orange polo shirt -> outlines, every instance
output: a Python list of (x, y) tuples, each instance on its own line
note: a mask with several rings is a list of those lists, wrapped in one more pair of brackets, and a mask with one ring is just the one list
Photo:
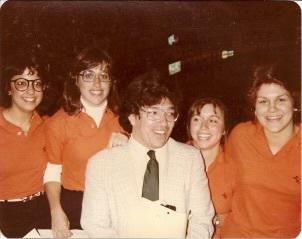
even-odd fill
[(222, 236), (225, 237), (249, 238), (253, 237), (280, 238), (291, 238), (297, 236), (300, 231), (301, 219), (301, 186), (300, 182), (301, 178), (301, 128), (277, 154), (273, 155), (270, 150), (263, 131), (262, 127), (258, 124), (251, 122), (246, 122), (238, 125), (234, 128), (228, 140), (226, 150), (226, 158), (230, 156), (234, 163), (237, 171), (232, 203), (232, 211), (226, 220), (222, 229)]
[(47, 129), (47, 140), (46, 149), (48, 154), (49, 162), (55, 164), (62, 164), (62, 173), (61, 180), (63, 187), (70, 190), (83, 191), (85, 182), (85, 173), (88, 159), (96, 153), (106, 147), (109, 141), (112, 132), (124, 132), (118, 121), (118, 117), (109, 110), (107, 109), (104, 114), (100, 126), (98, 127), (93, 119), (85, 113), (81, 112), (75, 115), (70, 116), (61, 109), (54, 115), (50, 118)]
[[(233, 164), (225, 160), (225, 155), (224, 150), (220, 146), (219, 152), (212, 164), (211, 163), (207, 171), (208, 182), (211, 195), (211, 199), (215, 209), (216, 214), (223, 214), (224, 218), (228, 215), (231, 209), (232, 191), (234, 184), (234, 171)], [(211, 238), (220, 238), (220, 226), (215, 226), (215, 230), (214, 234)], [(193, 142), (191, 140), (186, 143), (193, 146)]]
[[(215, 210), (216, 214), (224, 214), (225, 219), (231, 209), (232, 191), (234, 181), (232, 176), (234, 176), (232, 167), (231, 167), (230, 163), (226, 162), (224, 155), (224, 152), (221, 147), (219, 153), (213, 163), (208, 167), (207, 174), (209, 182), (209, 186), (211, 197)], [(213, 238), (220, 238), (220, 226), (216, 226)]]
[(45, 136), (45, 121), (35, 112), (31, 120), (31, 125), (27, 135), (18, 127), (6, 120), (3, 115), (3, 107), (0, 110), (0, 199), (4, 200), (7, 199), (14, 199), (19, 198), (33, 194), (37, 192), (43, 191), (43, 177), (47, 161), (47, 157), (45, 149), (45, 145), (46, 141)]

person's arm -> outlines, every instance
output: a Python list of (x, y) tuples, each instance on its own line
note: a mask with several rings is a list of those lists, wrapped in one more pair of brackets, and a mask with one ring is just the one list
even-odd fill
[(187, 234), (187, 238), (211, 238), (214, 230), (212, 223), (212, 220), (214, 216), (214, 209), (210, 198), (210, 194), (208, 186), (208, 182), (207, 177), (205, 173), (203, 164), (202, 163), (202, 159), (198, 151), (197, 151), (192, 161), (192, 166), (190, 174), (189, 202), (189, 208), (191, 212), (188, 227)]
[(62, 160), (61, 153), (63, 149), (65, 134), (64, 121), (60, 118), (52, 118), (47, 122), (46, 133), (46, 150), (48, 158), (48, 163), (45, 171), (44, 178), (44, 185), (47, 196), (49, 203), (51, 215), (52, 227), (52, 233), (55, 238), (65, 238), (71, 236), (71, 233), (69, 229), (69, 221), (65, 213), (62, 208), (60, 201), (61, 191), (61, 184)]
[(112, 227), (111, 217), (109, 207), (108, 197), (107, 193), (105, 189), (106, 180), (108, 180), (105, 174), (106, 172), (105, 161), (102, 157), (102, 151), (94, 156), (89, 160), (86, 172), (86, 178), (85, 189), (83, 199), (81, 219), (81, 224), (82, 228), (86, 231), (89, 237), (96, 238), (104, 238), (117, 237), (117, 233)]
[(61, 183), (52, 181), (53, 182), (46, 182), (45, 184), (45, 188), (50, 207), (51, 216), (52, 224), (52, 232), (54, 237), (57, 238), (66, 238), (71, 236), (72, 234), (70, 230), (69, 229), (69, 221), (66, 215), (61, 206), (60, 200), (61, 190)]

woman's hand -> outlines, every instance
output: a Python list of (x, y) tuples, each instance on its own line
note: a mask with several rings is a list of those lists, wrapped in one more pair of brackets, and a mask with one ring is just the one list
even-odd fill
[(73, 235), (69, 229), (69, 221), (65, 213), (61, 207), (60, 209), (56, 209), (51, 212), (52, 224), (52, 233), (54, 238), (67, 238)]
[(109, 148), (117, 146), (121, 146), (126, 144), (128, 141), (128, 137), (125, 135), (121, 133), (117, 133), (113, 132), (110, 137), (109, 142), (107, 146)]

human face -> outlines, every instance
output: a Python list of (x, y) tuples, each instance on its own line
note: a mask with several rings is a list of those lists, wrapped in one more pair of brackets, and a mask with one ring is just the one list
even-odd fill
[(269, 84), (262, 84), (257, 93), (255, 108), (255, 114), (258, 121), (263, 126), (266, 133), (277, 133), (293, 130), (293, 110), (294, 112), (293, 100), (289, 93), (286, 89), (279, 85), (274, 83)]
[[(35, 108), (39, 105), (42, 100), (43, 94), (43, 90), (41, 91), (36, 91), (33, 87), (33, 81), (40, 80), (40, 77), (39, 77), (37, 72), (35, 70), (34, 72), (27, 68), (26, 68), (22, 74), (20, 75), (16, 75), (11, 78), (10, 89), (9, 94), (11, 95), (12, 103), (12, 109), (28, 113), (30, 113), (35, 110)], [(13, 81), (19, 79), (22, 78), (26, 80), (31, 81), (29, 84), (27, 89), (23, 91), (17, 90)]]
[[(154, 149), (159, 148), (165, 145), (169, 138), (172, 132), (175, 122), (174, 120), (167, 120), (167, 114), (174, 111), (174, 106), (168, 98), (163, 98), (160, 103), (155, 105), (143, 107), (140, 111), (139, 115), (132, 114), (129, 116), (129, 120), (132, 126), (132, 134), (135, 140), (136, 140), (140, 143), (146, 147), (150, 149)], [(160, 119), (154, 121), (147, 117), (147, 112), (145, 112), (149, 109), (158, 109), (164, 111)]]
[(193, 145), (197, 148), (201, 150), (207, 150), (219, 147), (221, 139), (224, 133), (225, 126), (224, 125), (224, 116), (222, 110), (218, 106), (214, 107), (213, 104), (205, 104), (200, 111), (200, 114), (193, 115), (190, 121), (190, 133), (193, 140)]
[[(104, 80), (103, 74), (104, 76), (105, 74), (107, 78), (109, 74), (107, 64), (104, 63), (94, 67), (81, 72), (80, 73), (77, 79), (77, 85), (81, 93), (81, 95), (86, 102), (92, 106), (99, 106), (105, 101), (106, 101), (109, 94), (111, 85), (111, 81), (108, 81), (108, 79)], [(83, 73), (88, 74), (86, 73), (95, 74), (95, 78), (90, 82), (85, 81)]]

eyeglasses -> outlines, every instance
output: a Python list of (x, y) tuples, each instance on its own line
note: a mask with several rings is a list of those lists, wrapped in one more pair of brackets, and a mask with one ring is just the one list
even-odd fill
[(12, 80), (10, 81), (14, 83), (15, 88), (19, 91), (26, 91), (28, 88), (30, 83), (31, 83), (34, 90), (38, 92), (40, 92), (44, 90), (44, 85), (41, 79), (32, 80), (28, 80), (23, 78), (17, 78), (19, 79)]
[(146, 112), (147, 118), (148, 120), (153, 121), (159, 121), (161, 120), (164, 115), (165, 117), (165, 119), (169, 122), (176, 122), (179, 116), (178, 112), (175, 112), (175, 110), (166, 110), (158, 108), (150, 108), (146, 109), (141, 109), (141, 111)]
[(105, 82), (107, 83), (111, 82), (111, 80), (109, 74), (103, 71), (102, 70), (100, 74), (95, 73), (95, 72), (90, 70), (86, 70), (79, 74), (79, 76), (81, 76), (84, 82), (94, 82), (94, 81), (97, 77), (99, 78), (101, 82)]

